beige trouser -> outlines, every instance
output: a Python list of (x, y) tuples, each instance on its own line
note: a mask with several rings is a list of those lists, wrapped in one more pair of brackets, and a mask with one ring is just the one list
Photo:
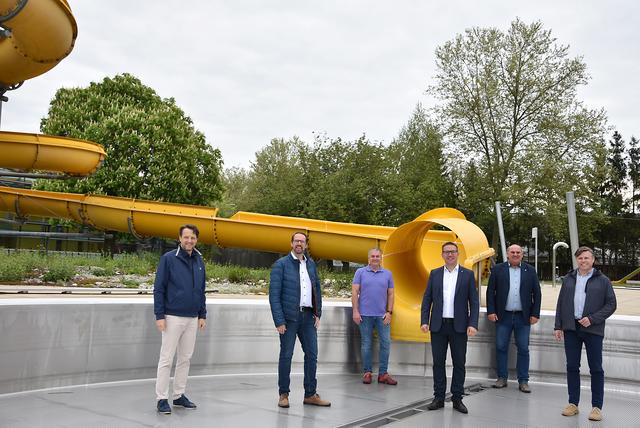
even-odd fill
[(180, 397), (185, 391), (190, 364), (190, 360), (194, 350), (198, 323), (198, 317), (183, 317), (166, 315), (165, 320), (165, 330), (162, 334), (162, 343), (157, 371), (156, 390), (156, 394), (157, 400), (164, 399), (168, 399), (171, 367), (175, 355), (177, 350), (177, 356), (173, 387), (173, 399)]

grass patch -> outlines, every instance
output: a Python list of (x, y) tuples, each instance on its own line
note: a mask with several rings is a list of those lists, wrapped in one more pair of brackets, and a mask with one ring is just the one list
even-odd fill
[[(0, 283), (14, 283), (40, 277), (44, 282), (63, 283), (72, 279), (77, 272), (87, 272), (94, 276), (86, 279), (78, 277), (74, 281), (80, 286), (92, 287), (98, 278), (109, 277), (117, 275), (137, 275), (144, 276), (155, 272), (160, 256), (152, 253), (132, 254), (120, 254), (113, 257), (100, 257), (54, 254), (46, 255), (42, 253), (26, 251), (18, 251), (0, 254)], [(251, 293), (268, 293), (270, 268), (250, 268), (234, 265), (221, 265), (205, 261), (207, 278), (216, 282), (228, 282), (234, 284), (250, 284)], [(330, 271), (320, 266), (319, 272), (322, 288), (332, 292), (350, 293), (353, 272)], [(151, 280), (120, 279), (126, 288), (140, 288), (140, 281), (154, 282)]]

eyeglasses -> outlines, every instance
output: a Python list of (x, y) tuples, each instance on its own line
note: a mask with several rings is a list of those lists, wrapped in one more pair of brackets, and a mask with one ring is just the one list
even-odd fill
[(450, 255), (458, 253), (458, 251), (456, 250), (449, 250), (445, 251), (442, 251), (442, 253), (446, 255)]

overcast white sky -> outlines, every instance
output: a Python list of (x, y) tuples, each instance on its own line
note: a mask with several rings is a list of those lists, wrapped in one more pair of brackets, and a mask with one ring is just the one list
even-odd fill
[(605, 107), (611, 124), (627, 139), (632, 135), (640, 136), (638, 105), (640, 98), (640, 3), (634, 0), (512, 1), (415, 0), (411, 1), (286, 0), (254, 1), (247, 0), (171, 2), (160, 0), (69, 0), (79, 27), (79, 36), (72, 54), (49, 73), (26, 82), (19, 90), (8, 93), (11, 101), (3, 106), (2, 129), (35, 133), (57, 88), (82, 86), (122, 72), (132, 73), (164, 97), (172, 97), (206, 136), (209, 143), (221, 150), (226, 166), (249, 166), (255, 152), (275, 137), (287, 138), (297, 135), (310, 142), (317, 131), (333, 138), (353, 139), (365, 133), (371, 140), (389, 143), (407, 121), (418, 101), (430, 107), (433, 103), (423, 92), (433, 79), (435, 48), (472, 26), (507, 28), (517, 15), (526, 22), (541, 20), (561, 44), (570, 44), (572, 56), (583, 56), (593, 80), (579, 94), (590, 108)]

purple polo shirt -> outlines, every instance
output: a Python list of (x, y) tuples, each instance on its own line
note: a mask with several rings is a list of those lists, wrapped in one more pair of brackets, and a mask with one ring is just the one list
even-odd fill
[(357, 270), (351, 283), (360, 285), (359, 306), (359, 311), (362, 316), (383, 316), (387, 308), (387, 290), (394, 287), (394, 284), (391, 272), (380, 267), (377, 271), (373, 271), (370, 266), (366, 266)]

